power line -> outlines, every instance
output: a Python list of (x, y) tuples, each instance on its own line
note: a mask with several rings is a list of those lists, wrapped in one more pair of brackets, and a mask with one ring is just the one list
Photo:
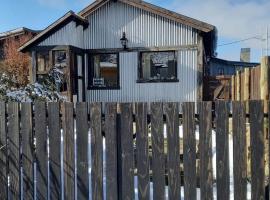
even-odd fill
[[(257, 39), (262, 40), (264, 39), (260, 38), (260, 36), (254, 36), (249, 38), (248, 38), (236, 41), (231, 42), (229, 43), (225, 43), (218, 45), (218, 47), (230, 45), (234, 44), (239, 43), (253, 39)], [(269, 36), (268, 38), (270, 38)]]

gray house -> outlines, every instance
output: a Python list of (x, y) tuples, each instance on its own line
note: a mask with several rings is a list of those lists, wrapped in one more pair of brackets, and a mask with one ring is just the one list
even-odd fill
[(60, 89), (72, 100), (77, 101), (120, 102), (179, 101), (177, 102), (202, 100), (203, 92), (203, 74), (206, 63), (206, 58), (214, 55), (216, 44), (216, 30), (214, 26), (182, 15), (139, 0), (97, 0), (77, 14), (71, 11), (62, 17), (20, 48), (21, 52), (31, 52), (32, 60), (31, 74), (33, 83), (43, 76), (53, 66), (57, 65), (62, 67), (66, 75), (66, 81)]

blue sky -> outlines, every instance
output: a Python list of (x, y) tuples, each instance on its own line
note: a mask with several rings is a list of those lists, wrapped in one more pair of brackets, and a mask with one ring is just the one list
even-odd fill
[[(218, 27), (218, 45), (228, 43), (256, 36), (266, 39), (266, 26), (270, 24), (270, 0), (187, 0), (146, 0), (149, 2), (197, 19), (210, 23)], [(0, 32), (2, 32), (23, 26), (34, 29), (43, 29), (62, 16), (69, 10), (79, 11), (92, 2), (92, 0), (1, 0), (0, 25)], [(248, 47), (252, 48), (252, 61), (257, 62), (259, 61), (262, 54), (262, 45), (264, 49), (263, 54), (266, 54), (266, 42), (258, 39), (252, 39), (243, 42), (230, 45), (220, 46), (217, 48), (218, 57), (233, 60), (239, 60), (240, 48), (244, 47)]]

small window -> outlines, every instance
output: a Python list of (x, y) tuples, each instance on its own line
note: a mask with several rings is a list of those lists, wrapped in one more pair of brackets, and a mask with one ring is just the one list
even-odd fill
[(49, 52), (47, 51), (45, 52), (38, 52), (37, 55), (37, 71), (40, 72), (46, 72), (50, 69), (49, 62)]
[(66, 51), (60, 50), (56, 51), (53, 51), (54, 58), (53, 59), (54, 65), (57, 67), (59, 67), (63, 68), (67, 66), (67, 56)]
[(177, 69), (176, 56), (174, 51), (168, 51), (166, 52), (142, 52), (140, 58), (139, 83), (140, 82), (170, 82), (177, 81)]
[(117, 89), (119, 86), (119, 69), (118, 58), (118, 54), (106, 53), (108, 54), (98, 54), (91, 56), (91, 66), (89, 84), (90, 88), (100, 88)]

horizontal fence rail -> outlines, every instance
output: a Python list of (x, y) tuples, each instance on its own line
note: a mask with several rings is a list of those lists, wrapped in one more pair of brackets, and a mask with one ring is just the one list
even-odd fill
[(264, 158), (270, 153), (265, 150), (269, 141), (269, 114), (264, 113), (265, 101), (232, 102), (218, 101), (219, 102), (179, 103), (103, 103), (46, 103), (42, 102), (30, 103), (0, 102), (0, 199), (69, 199), (120, 200), (137, 199), (186, 199), (190, 200), (201, 199), (210, 199), (227, 200), (233, 197), (238, 200), (250, 199), (254, 200), (263, 199), (269, 194), (268, 183), (269, 176), (266, 172), (270, 162)]

